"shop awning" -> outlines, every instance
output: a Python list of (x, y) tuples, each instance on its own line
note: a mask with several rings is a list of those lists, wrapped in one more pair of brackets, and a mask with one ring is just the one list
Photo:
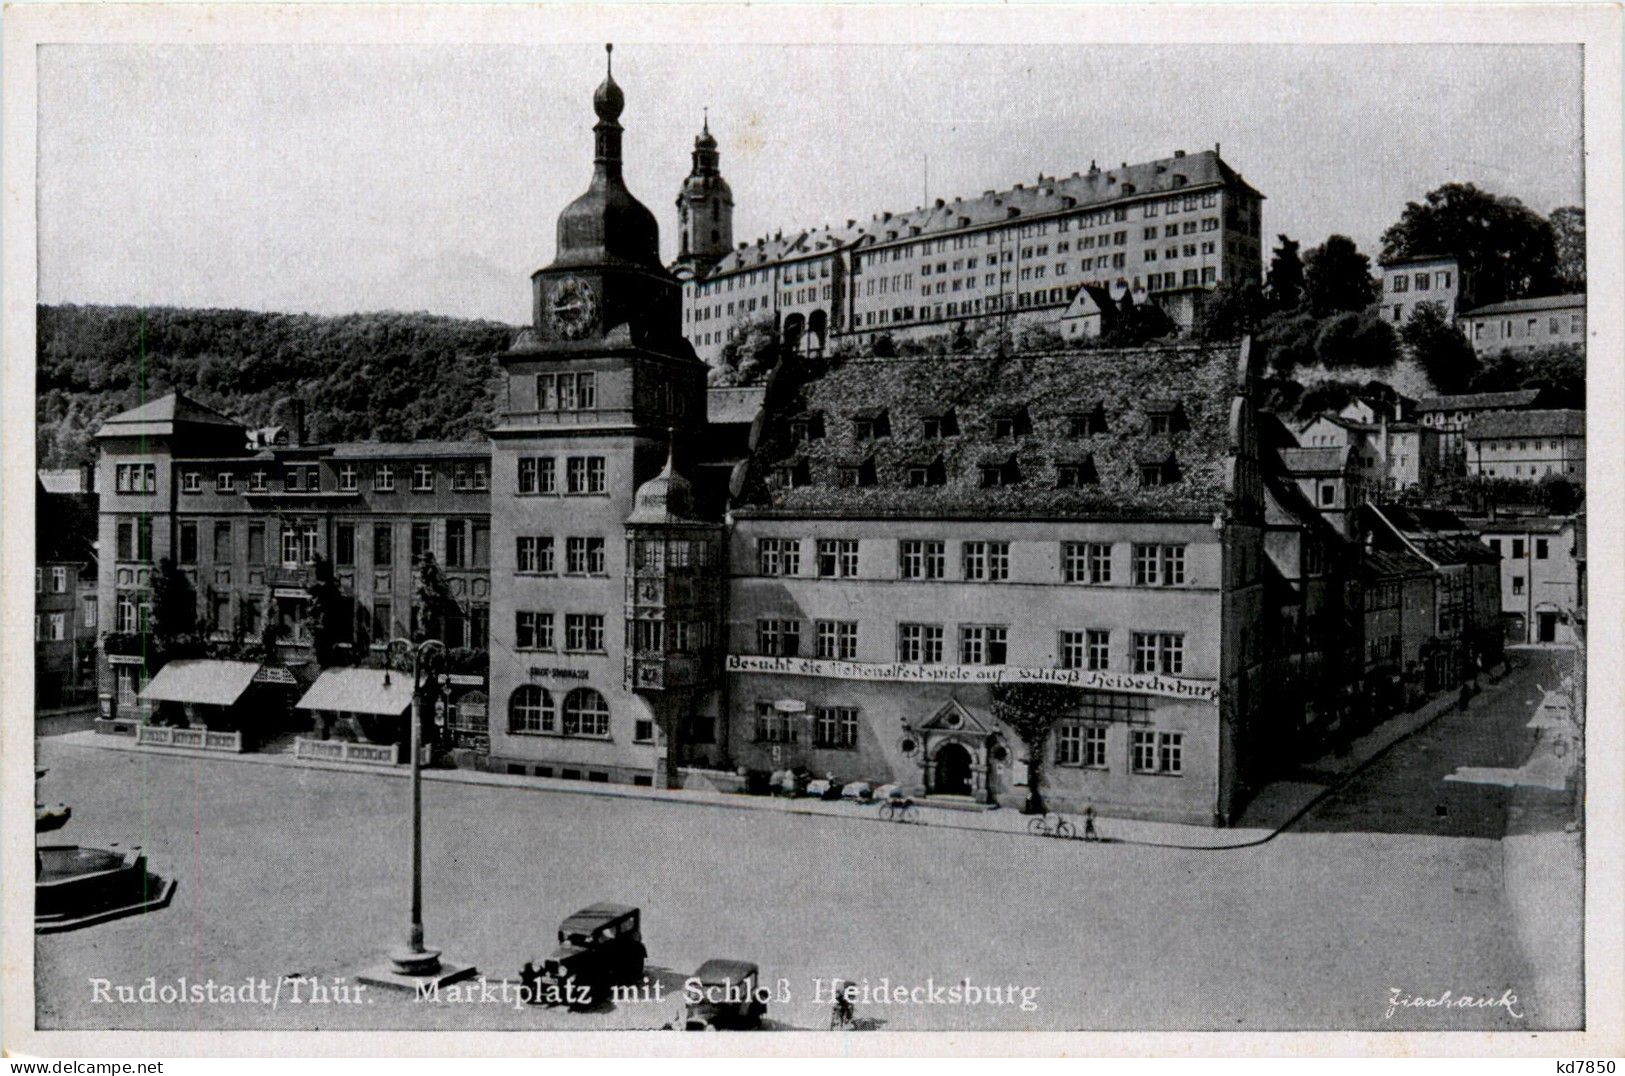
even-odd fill
[(140, 700), (156, 702), (173, 702), (227, 706), (234, 704), (247, 688), (261, 667), (255, 662), (209, 659), (184, 659), (172, 661), (162, 667), (147, 686), (139, 694)]
[(385, 670), (357, 668), (334, 668), (323, 671), (310, 689), (295, 706), (301, 709), (360, 713), (388, 716), (399, 715), (410, 705), (413, 685), (411, 673), (396, 671), (388, 673), (389, 683), (385, 685)]

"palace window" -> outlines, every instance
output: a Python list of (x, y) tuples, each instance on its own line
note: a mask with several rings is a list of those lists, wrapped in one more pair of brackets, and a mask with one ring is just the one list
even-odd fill
[(1103, 543), (1063, 542), (1062, 547), (1064, 581), (1074, 583), (1105, 584), (1111, 583), (1111, 545)]
[(223, 471), (216, 474), (216, 487), (217, 493), (235, 493), (235, 477), (230, 471)]
[(1008, 627), (1000, 625), (962, 625), (960, 629), (960, 663), (967, 665), (1004, 665), (1007, 659)]
[(1185, 582), (1185, 545), (1172, 545), (1135, 544), (1133, 548), (1134, 580), (1136, 586), (1165, 586), (1180, 585)]
[(603, 457), (568, 457), (566, 463), (566, 493), (571, 494), (601, 494), (606, 492), (606, 480), (605, 461)]
[(857, 653), (857, 621), (818, 620), (815, 624), (816, 657), (825, 660), (855, 660)]
[(522, 494), (552, 494), (557, 492), (555, 459), (551, 457), (520, 457), (518, 461), (517, 482), (517, 493)]
[(799, 742), (799, 721), (798, 716), (779, 712), (772, 702), (760, 701), (756, 703), (755, 740), (761, 743), (793, 744)]
[(758, 562), (760, 575), (768, 576), (793, 576), (799, 574), (800, 540), (791, 538), (760, 538), (758, 542)]
[(836, 749), (856, 748), (858, 733), (858, 709), (850, 707), (819, 707), (816, 711), (814, 727), (814, 746), (819, 748)]
[(854, 577), (858, 575), (858, 541), (854, 539), (819, 539), (817, 543), (817, 572), (820, 577)]
[(1134, 658), (1133, 672), (1143, 674), (1160, 673), (1166, 675), (1180, 675), (1183, 670), (1183, 633), (1151, 632), (1133, 632)]
[(116, 475), (115, 490), (119, 493), (156, 493), (156, 465), (149, 463), (141, 464), (120, 464), (116, 466)]
[(899, 543), (899, 569), (901, 578), (911, 580), (942, 579), (945, 575), (945, 543), (938, 540), (904, 540)]
[(1056, 765), (1090, 768), (1106, 768), (1106, 727), (1065, 723), (1057, 726), (1055, 760)]
[(801, 622), (795, 619), (781, 618), (760, 618), (757, 622), (757, 653), (769, 656), (798, 656), (800, 649), (799, 645), (801, 626)]
[(1178, 775), (1182, 773), (1182, 756), (1183, 734), (1136, 729), (1131, 731), (1131, 762), (1134, 772)]
[(338, 477), (338, 488), (342, 491), (354, 491), (358, 489), (359, 482), (358, 467), (353, 464), (344, 464), (339, 468)]
[(566, 571), (571, 574), (601, 575), (606, 572), (605, 541), (602, 537), (568, 537), (566, 541)]
[(418, 463), (413, 466), (412, 477), (412, 490), (416, 492), (431, 492), (434, 488), (434, 473), (432, 465), (425, 463)]
[(1003, 581), (1009, 578), (1009, 542), (966, 541), (962, 545), (963, 578), (968, 581)]
[(201, 473), (196, 471), (188, 471), (183, 473), (182, 478), (182, 493), (197, 493), (201, 492)]
[(375, 470), (373, 487), (376, 492), (392, 492), (395, 488), (394, 468), (390, 465), (380, 465)]
[(375, 566), (383, 567), (393, 565), (393, 527), (389, 524), (375, 524), (373, 532), (373, 561)]
[(569, 652), (602, 652), (604, 648), (604, 617), (600, 614), (588, 614), (573, 613), (565, 615), (565, 650)]
[(941, 664), (943, 656), (944, 628), (940, 625), (901, 623), (898, 630), (898, 658), (900, 662), (915, 664)]

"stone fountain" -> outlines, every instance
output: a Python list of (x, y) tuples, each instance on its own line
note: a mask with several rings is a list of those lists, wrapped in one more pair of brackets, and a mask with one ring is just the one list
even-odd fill
[[(106, 849), (67, 844), (36, 844), (35, 933), (59, 932), (161, 908), (170, 903), (176, 883), (148, 872), (146, 858), (138, 846), (124, 851), (115, 844)], [(59, 830), (71, 818), (71, 810), (63, 804), (36, 804), (36, 834)], [(43, 778), (47, 770), (36, 769), (36, 780)]]

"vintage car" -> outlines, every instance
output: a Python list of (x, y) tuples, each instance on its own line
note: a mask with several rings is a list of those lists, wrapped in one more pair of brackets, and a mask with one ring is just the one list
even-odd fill
[(684, 995), (687, 1001), (685, 1030), (750, 1029), (759, 1027), (767, 1009), (759, 984), (759, 971), (756, 964), (730, 959), (709, 959), (684, 983)]
[(636, 907), (606, 902), (590, 905), (565, 918), (558, 931), (558, 947), (540, 964), (532, 999), (543, 1004), (564, 1004), (574, 1008), (587, 1008), (606, 996), (610, 986), (635, 983), (643, 977), (646, 952), (641, 939), (641, 910)]

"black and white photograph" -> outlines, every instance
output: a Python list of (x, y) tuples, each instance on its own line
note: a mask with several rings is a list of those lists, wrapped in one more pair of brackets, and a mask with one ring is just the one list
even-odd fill
[[(1289, 9), (1297, 21), (1193, 8), (1105, 9), (774, 9), (693, 8), (223, 9), (7, 13), (7, 240), (5, 493), (8, 1053), (92, 1057), (75, 1036), (108, 1033), (115, 1055), (202, 1051), (221, 1032), (243, 1053), (411, 1052), (414, 1032), (478, 1035), (484, 1052), (551, 1055), (635, 1040), (638, 1052), (768, 1054), (776, 1031), (818, 1055), (942, 1050), (937, 1033), (1098, 1034), (1096, 1052), (1156, 1052), (1140, 1035), (1341, 1033), (1344, 1054), (1619, 1052), (1618, 432), (1620, 339), (1619, 10), (1555, 6), (1538, 32), (1513, 9)], [(23, 787), (34, 790), (34, 885), (20, 871)]]

